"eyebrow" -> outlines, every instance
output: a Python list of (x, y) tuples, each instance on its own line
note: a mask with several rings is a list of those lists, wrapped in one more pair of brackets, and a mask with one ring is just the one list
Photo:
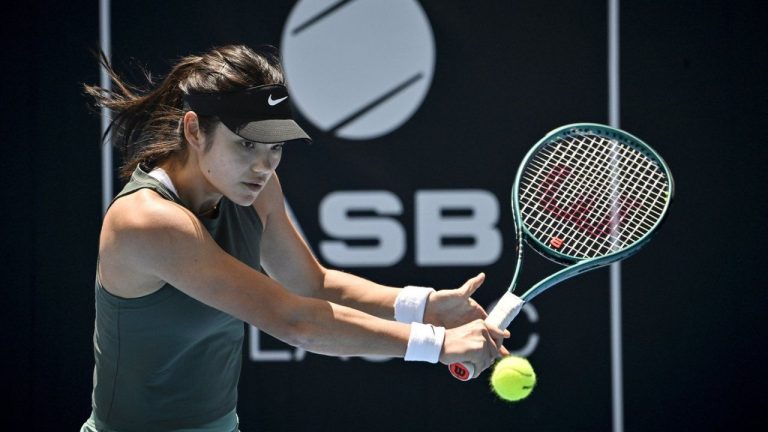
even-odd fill
[(261, 144), (267, 146), (284, 145), (286, 141), (282, 142), (270, 143), (265, 143), (253, 140), (248, 140), (250, 139), (240, 137), (240, 139), (235, 142), (242, 143), (250, 143)]

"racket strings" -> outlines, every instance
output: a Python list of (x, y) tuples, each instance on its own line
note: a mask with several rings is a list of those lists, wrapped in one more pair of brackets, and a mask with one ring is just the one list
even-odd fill
[[(637, 216), (629, 219), (623, 229), (627, 231), (627, 237), (635, 241), (652, 229), (655, 224), (662, 216), (666, 199), (665, 195), (668, 184), (667, 180), (656, 166), (648, 159), (638, 152), (628, 152), (629, 159), (633, 162), (629, 167), (629, 177), (637, 180), (633, 182), (629, 182), (627, 193), (630, 196), (637, 197), (635, 201), (638, 205), (636, 211)], [(648, 175), (649, 173), (658, 174), (655, 176)]]
[(627, 143), (593, 134), (565, 135), (543, 146), (529, 160), (522, 175), (518, 193), (521, 216), (527, 231), (540, 242), (563, 254), (580, 258), (596, 257), (623, 249), (643, 238), (662, 217), (667, 199), (669, 180), (652, 157)]
[[(616, 174), (618, 167), (616, 162), (621, 160), (621, 155), (616, 153), (616, 147), (602, 146), (602, 152), (593, 152), (593, 155), (609, 162), (611, 176), (607, 175), (608, 171), (603, 168), (601, 173), (591, 159), (585, 158), (583, 154), (579, 154), (581, 169), (577, 170), (581, 175), (570, 189), (571, 194), (566, 193), (562, 198), (566, 203), (573, 200), (574, 196), (588, 196), (589, 204), (593, 206), (588, 213), (601, 217), (600, 221), (593, 220), (586, 222), (579, 217), (584, 216), (584, 199), (577, 209), (580, 213), (571, 212), (564, 214), (556, 214), (561, 217), (560, 223), (556, 225), (555, 229), (562, 229), (566, 221), (576, 222), (582, 230), (587, 232), (591, 236), (581, 249), (592, 248), (600, 244), (600, 239), (607, 239), (606, 229), (610, 229), (612, 234), (620, 224), (618, 220), (626, 210), (619, 203), (615, 196), (621, 181)], [(558, 164), (563, 164), (565, 159), (573, 149), (560, 148), (555, 152)], [(595, 190), (599, 188), (604, 189), (609, 181), (613, 194), (604, 194), (595, 202)], [(617, 240), (616, 236), (611, 235), (611, 243), (615, 249)], [(604, 216), (609, 208), (610, 220)], [(583, 152), (587, 147), (576, 148)], [(584, 179), (592, 179), (586, 184)], [(591, 143), (594, 149), (594, 138)], [(606, 150), (612, 149), (611, 154)], [(585, 165), (588, 169), (584, 169)]]
[[(576, 195), (581, 196), (594, 197), (594, 189), (600, 182), (606, 180), (598, 170), (597, 165), (585, 163), (586, 159), (582, 157), (576, 164), (576, 168), (575, 172), (563, 168), (566, 163), (565, 158), (570, 156), (569, 152), (565, 151), (561, 148), (555, 150), (549, 157), (550, 163), (554, 163), (558, 168), (557, 174), (574, 175), (581, 177), (578, 183), (569, 188), (560, 189), (560, 185), (552, 185), (552, 182), (551, 178), (545, 180), (545, 186), (548, 188), (554, 186), (558, 188), (557, 192), (562, 193), (557, 202), (567, 204), (573, 202)], [(579, 214), (572, 211), (567, 215), (571, 218), (561, 218), (558, 224), (553, 227), (550, 223), (549, 228), (560, 229), (565, 222), (579, 216), (591, 216), (590, 214), (584, 215), (584, 202), (581, 202), (577, 210)], [(581, 226), (593, 234), (596, 234), (595, 220), (586, 220)], [(547, 210), (553, 210), (552, 203), (556, 199), (551, 196), (547, 195)], [(601, 197), (600, 201), (596, 202), (597, 205), (605, 205), (605, 199)], [(583, 181), (583, 178), (591, 178), (596, 181), (589, 183)], [(601, 212), (589, 212), (595, 215)], [(548, 189), (546, 193), (552, 194)], [(542, 222), (552, 222), (550, 221), (539, 221)]]
[[(617, 192), (621, 182), (615, 174), (610, 177), (606, 175), (607, 171), (599, 172), (594, 164), (587, 170), (582, 169), (578, 172), (583, 175), (576, 184), (582, 187), (574, 186), (571, 190), (574, 195), (589, 196), (591, 201), (587, 203), (594, 207), (588, 210), (593, 216), (597, 215), (602, 218), (598, 221), (593, 220), (586, 223), (579, 219), (574, 220), (574, 216), (573, 212), (562, 217), (560, 223), (554, 228), (562, 230), (565, 221), (577, 222), (580, 228), (590, 235), (578, 250), (584, 254), (585, 249), (595, 249), (606, 244), (600, 240), (608, 240), (607, 235), (610, 231), (610, 243), (614, 249), (621, 246), (615, 233), (620, 224), (620, 218), (626, 211), (626, 206), (619, 205)], [(615, 173), (618, 168), (617, 163), (621, 156), (615, 152), (609, 155), (605, 150), (609, 147), (604, 147), (602, 154), (597, 154), (609, 162), (611, 173)], [(612, 194), (603, 194), (598, 200), (594, 200), (596, 188), (605, 189), (606, 182), (610, 182)], [(562, 163), (562, 159), (566, 152), (559, 152), (559, 162)], [(562, 198), (567, 202), (574, 197), (566, 195)], [(584, 183), (584, 178), (591, 178), (592, 182)], [(585, 165), (585, 160), (582, 154), (581, 165)], [(582, 199), (581, 210), (584, 214), (584, 203)], [(585, 189), (586, 184), (589, 188)]]
[[(596, 186), (607, 180), (594, 164), (586, 163), (587, 159), (581, 155), (579, 163), (575, 164), (575, 171), (566, 168), (568, 158), (572, 158), (573, 148), (559, 148), (552, 152), (548, 157), (549, 162), (557, 167), (555, 173), (559, 176), (574, 176), (578, 181), (569, 188), (563, 186), (560, 181), (554, 184), (551, 178), (553, 171), (549, 172), (544, 182), (546, 203), (544, 209), (558, 218), (539, 220), (546, 232), (563, 232), (567, 222), (577, 223), (580, 228), (589, 234), (580, 245), (582, 249), (594, 246), (594, 240), (602, 237), (611, 220), (594, 221), (594, 216), (605, 214), (600, 208), (605, 206), (605, 200), (602, 196), (598, 201), (594, 200)], [(593, 205), (598, 206), (598, 211), (590, 210), (587, 207)], [(587, 197), (587, 199), (575, 202), (576, 196)], [(585, 177), (593, 179), (591, 183), (584, 182)], [(560, 193), (560, 197), (554, 197), (553, 193)], [(577, 246), (570, 241), (571, 248)], [(555, 239), (562, 239), (562, 237), (551, 237)]]

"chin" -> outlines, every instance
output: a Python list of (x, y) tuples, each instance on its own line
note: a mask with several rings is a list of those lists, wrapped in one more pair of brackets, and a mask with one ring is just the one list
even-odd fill
[(249, 206), (253, 205), (258, 195), (254, 196), (253, 195), (249, 196), (246, 196), (228, 197), (232, 202), (240, 206), (246, 207)]
[(251, 206), (255, 201), (262, 191), (262, 187), (247, 187), (242, 184), (239, 184), (228, 190), (228, 192), (224, 194), (229, 200), (238, 205), (243, 206)]

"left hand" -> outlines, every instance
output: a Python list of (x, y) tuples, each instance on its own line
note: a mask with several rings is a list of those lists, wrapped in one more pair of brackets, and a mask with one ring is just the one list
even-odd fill
[(439, 290), (430, 294), (426, 307), (423, 322), (447, 328), (454, 328), (468, 323), (477, 319), (484, 319), (488, 316), (483, 308), (471, 297), (484, 281), (485, 277), (485, 273), (481, 273), (476, 276), (466, 281), (461, 287), (454, 289)]

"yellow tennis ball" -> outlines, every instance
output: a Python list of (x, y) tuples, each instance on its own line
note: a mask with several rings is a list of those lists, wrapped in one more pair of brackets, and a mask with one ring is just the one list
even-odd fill
[(508, 356), (496, 363), (491, 376), (491, 386), (495, 393), (501, 398), (508, 401), (517, 401), (523, 399), (529, 395), (536, 383), (536, 375), (531, 365), (527, 359), (514, 356)]

